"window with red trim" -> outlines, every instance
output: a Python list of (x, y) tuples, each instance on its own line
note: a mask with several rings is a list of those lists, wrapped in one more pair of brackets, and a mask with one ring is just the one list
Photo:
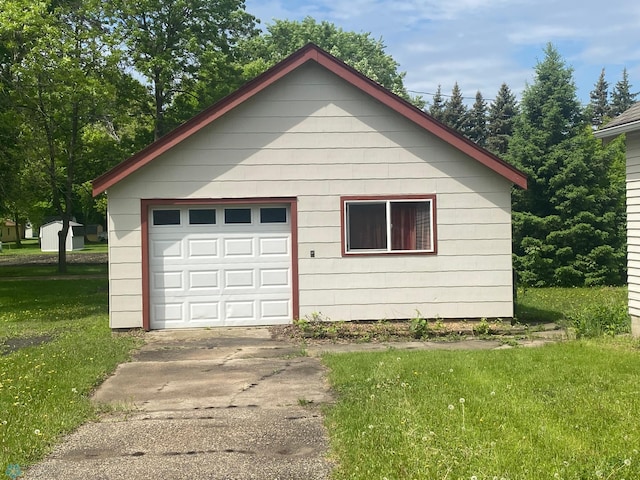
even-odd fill
[(381, 198), (343, 199), (344, 222), (343, 227), (346, 254), (367, 253), (414, 253), (418, 252), (431, 253), (435, 251), (434, 224), (434, 203), (433, 198)]

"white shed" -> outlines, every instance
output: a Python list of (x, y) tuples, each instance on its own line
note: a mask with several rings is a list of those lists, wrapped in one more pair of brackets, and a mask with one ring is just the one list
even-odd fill
[[(46, 252), (58, 252), (58, 232), (62, 230), (62, 220), (57, 220), (48, 223), (40, 227), (40, 239), (41, 251)], [(82, 224), (71, 221), (66, 241), (66, 251), (82, 250), (84, 247), (84, 229)]]
[(511, 245), (511, 189), (514, 184), (526, 188), (525, 175), (317, 47), (310, 44), (94, 181), (94, 195), (108, 190), (110, 327), (151, 329), (288, 323), (318, 311), (333, 320), (409, 319), (419, 311), (423, 316), (447, 318), (513, 317), (513, 295)]
[(627, 215), (627, 263), (628, 285), (628, 305), (632, 326), (632, 334), (640, 337), (640, 101), (607, 124), (600, 130), (594, 133), (597, 138), (608, 139), (622, 134), (626, 134), (626, 193)]

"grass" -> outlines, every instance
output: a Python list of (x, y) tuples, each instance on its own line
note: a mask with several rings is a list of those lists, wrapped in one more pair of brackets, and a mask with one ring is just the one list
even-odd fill
[[(20, 255), (43, 254), (48, 254), (52, 256), (52, 258), (57, 258), (57, 252), (43, 252), (40, 250), (39, 241), (36, 239), (30, 239), (21, 241), (22, 246), (18, 249), (15, 242), (3, 242), (2, 247), (2, 251), (0, 255)], [(84, 249), (75, 251), (72, 253), (107, 253), (108, 249), (108, 243), (85, 243)]]
[(548, 288), (520, 290), (516, 307), (516, 317), (519, 322), (533, 326), (537, 324), (552, 322), (572, 329), (578, 337), (596, 337), (607, 334), (612, 335), (630, 332), (630, 322), (627, 310), (627, 289), (622, 287), (594, 287), (592, 288)]
[[(0, 267), (0, 277), (6, 278), (11, 277), (25, 277), (48, 276), (59, 276), (57, 265), (41, 265), (5, 265)], [(67, 271), (65, 275), (106, 275), (108, 272), (108, 265), (106, 264), (67, 264)]]
[(327, 411), (327, 422), (338, 467), (334, 473), (335, 479), (532, 479), (536, 478), (581, 479), (591, 478), (622, 479), (640, 478), (640, 371), (640, 345), (628, 339), (605, 338), (556, 344), (541, 348), (482, 351), (439, 351), (367, 353), (328, 355), (323, 358), (330, 369), (330, 381), (339, 395), (339, 401)]
[[(113, 335), (108, 327), (107, 306), (107, 279), (61, 280), (38, 280), (0, 282), (0, 346), (0, 379), (0, 469), (10, 464), (29, 465), (43, 456), (65, 434), (95, 416), (96, 412), (89, 399), (90, 393), (117, 365), (128, 358), (131, 351), (140, 341), (132, 335)], [(26, 346), (33, 339), (45, 342), (32, 346)], [(10, 350), (17, 345), (24, 347)]]

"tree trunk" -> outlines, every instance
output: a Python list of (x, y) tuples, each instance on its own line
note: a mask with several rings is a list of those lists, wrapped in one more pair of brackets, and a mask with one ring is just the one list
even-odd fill
[(66, 241), (70, 226), (69, 223), (69, 215), (65, 214), (64, 213), (62, 221), (62, 229), (58, 233), (58, 273), (67, 273), (66, 250)]
[(16, 234), (16, 242), (15, 244), (16, 248), (22, 248), (20, 222), (19, 216), (16, 212), (16, 214), (14, 214), (14, 219)]

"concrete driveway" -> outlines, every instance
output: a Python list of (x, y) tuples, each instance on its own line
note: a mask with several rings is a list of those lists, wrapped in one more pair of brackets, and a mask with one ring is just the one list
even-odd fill
[(84, 425), (71, 435), (43, 462), (30, 468), (22, 479), (118, 479), (306, 479), (327, 479), (332, 466), (326, 457), (328, 442), (318, 406), (333, 400), (324, 379), (324, 370), (317, 358), (303, 356), (300, 347), (271, 339), (267, 328), (243, 329), (184, 330), (147, 333), (147, 343), (136, 355), (133, 362), (120, 365), (113, 376), (101, 385), (95, 395), (95, 401), (109, 405), (110, 411), (98, 422)]

